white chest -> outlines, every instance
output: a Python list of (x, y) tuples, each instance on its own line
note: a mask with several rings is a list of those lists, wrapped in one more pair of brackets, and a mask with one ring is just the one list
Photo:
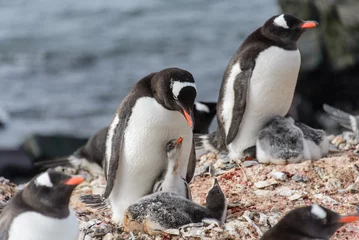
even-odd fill
[(247, 93), (246, 103), (247, 103), (244, 115), (241, 124), (238, 126), (239, 130), (236, 137), (229, 147), (231, 157), (242, 157), (242, 151), (249, 147), (255, 145), (257, 135), (264, 122), (270, 117), (277, 115), (283, 116), (287, 114), (291, 105), (296, 85), (300, 64), (300, 54), (299, 50), (289, 51), (276, 47), (270, 47), (259, 54), (256, 60), (256, 64), (252, 72), (252, 76), (249, 83), (249, 87)]
[(58, 219), (47, 217), (43, 215), (36, 212), (26, 212), (21, 214), (14, 219), (10, 227), (9, 232), (9, 240), (71, 240), (78, 240), (79, 230), (78, 222), (75, 215), (73, 211), (70, 211), (70, 215), (64, 219)]

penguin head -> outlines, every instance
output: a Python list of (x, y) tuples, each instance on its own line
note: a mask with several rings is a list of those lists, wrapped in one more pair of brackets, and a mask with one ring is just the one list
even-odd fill
[(308, 206), (295, 209), (289, 212), (279, 223), (284, 224), (291, 227), (289, 229), (294, 229), (303, 234), (314, 239), (328, 239), (342, 226), (346, 223), (354, 222), (359, 220), (359, 215), (354, 215), (342, 216), (328, 209), (323, 207), (316, 204), (311, 205), (313, 206)]
[(61, 172), (51, 171), (42, 173), (37, 176), (24, 188), (23, 193), (24, 198), (30, 206), (31, 206), (35, 209), (44, 209), (48, 208), (52, 209), (68, 208), (69, 203), (71, 195), (76, 186), (83, 182), (84, 178), (80, 176), (70, 176), (65, 174)]
[(225, 219), (227, 211), (227, 199), (219, 185), (217, 178), (214, 178), (212, 187), (208, 193), (207, 192), (206, 201), (206, 208), (210, 210), (212, 214), (215, 218), (223, 223)]
[(172, 159), (177, 160), (181, 152), (182, 145), (183, 139), (183, 137), (179, 137), (178, 139), (174, 139), (170, 141), (166, 144), (166, 150), (168, 158), (168, 159)]
[(316, 27), (319, 24), (315, 21), (304, 21), (291, 14), (282, 14), (280, 15), (276, 15), (271, 18), (263, 25), (262, 29), (262, 33), (269, 38), (277, 42), (286, 43), (292, 43), (297, 41), (305, 30)]
[(157, 101), (161, 104), (166, 108), (172, 110), (178, 111), (183, 114), (189, 125), (193, 128), (193, 116), (192, 111), (197, 92), (196, 91), (196, 85), (192, 74), (187, 71), (177, 68), (169, 68), (161, 71), (154, 75), (152, 81), (152, 88), (153, 94)]

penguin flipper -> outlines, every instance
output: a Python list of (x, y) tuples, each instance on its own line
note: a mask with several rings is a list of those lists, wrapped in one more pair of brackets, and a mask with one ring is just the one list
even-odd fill
[(193, 177), (195, 172), (196, 162), (196, 158), (195, 143), (193, 138), (193, 141), (191, 151), (189, 158), (187, 170), (186, 179), (187, 182), (190, 183)]
[(326, 104), (324, 104), (323, 107), (324, 111), (329, 114), (331, 118), (339, 122), (341, 126), (342, 126), (355, 132), (357, 132), (358, 127), (357, 118), (350, 114), (341, 110)]
[(249, 70), (244, 70), (239, 73), (236, 77), (233, 88), (234, 88), (234, 102), (232, 112), (232, 118), (230, 127), (226, 137), (226, 145), (229, 145), (235, 138), (238, 132), (243, 116), (245, 112), (247, 94), (249, 82), (249, 80), (251, 77), (252, 73), (252, 69), (247, 69)]

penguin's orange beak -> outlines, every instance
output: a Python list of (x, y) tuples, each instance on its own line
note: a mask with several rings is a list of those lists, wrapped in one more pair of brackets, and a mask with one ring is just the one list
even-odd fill
[(193, 128), (193, 123), (191, 115), (184, 109), (183, 108), (184, 115), (187, 121), (191, 128)]
[(84, 178), (80, 176), (74, 176), (70, 178), (63, 183), (66, 185), (78, 185), (84, 181)]
[(349, 223), (359, 221), (359, 215), (347, 215), (349, 216), (344, 216), (340, 217), (340, 220), (339, 218), (338, 223)]
[(306, 21), (299, 27), (303, 29), (308, 29), (316, 27), (318, 24), (318, 22), (314, 21)]
[(179, 137), (175, 143), (175, 145), (182, 143), (183, 139), (183, 137)]

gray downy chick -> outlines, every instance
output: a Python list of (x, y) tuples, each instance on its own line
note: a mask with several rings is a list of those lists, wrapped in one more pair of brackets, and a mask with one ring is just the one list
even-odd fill
[(174, 139), (168, 142), (166, 145), (167, 161), (168, 159), (167, 167), (166, 171), (162, 175), (155, 183), (153, 188), (153, 192), (160, 192), (158, 191), (167, 192), (172, 192), (176, 193), (180, 196), (184, 197), (191, 200), (191, 195), (190, 188), (186, 180), (182, 177), (181, 177), (179, 172), (180, 156), (182, 151), (182, 147), (183, 137), (179, 137), (178, 139)]
[(206, 207), (193, 202), (172, 192), (158, 192), (144, 197), (135, 203), (128, 207), (125, 213), (124, 226), (126, 231), (137, 231), (146, 232), (150, 234), (156, 234), (163, 230), (177, 228), (190, 223), (198, 223), (207, 218), (213, 218), (222, 223), (225, 221), (227, 210), (227, 200), (218, 183), (217, 179), (215, 179), (213, 185), (206, 198)]
[(304, 140), (304, 135), (301, 129), (295, 126), (294, 122), (292, 118), (287, 118), (279, 116), (276, 116), (269, 119), (260, 131), (257, 139), (256, 146), (257, 158), (260, 163), (264, 163), (266, 164), (270, 163), (275, 164), (298, 163), (305, 159), (310, 159), (310, 153), (307, 145)]

